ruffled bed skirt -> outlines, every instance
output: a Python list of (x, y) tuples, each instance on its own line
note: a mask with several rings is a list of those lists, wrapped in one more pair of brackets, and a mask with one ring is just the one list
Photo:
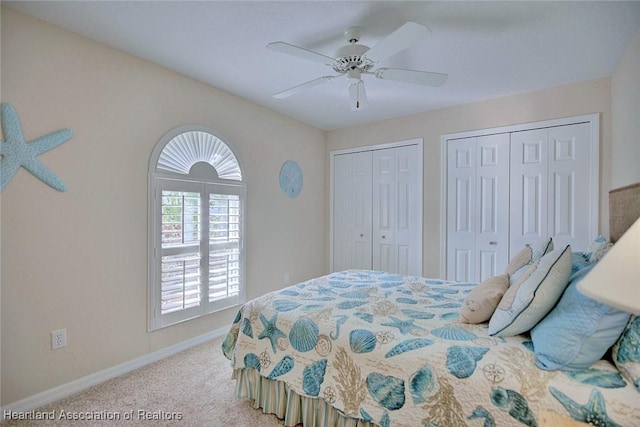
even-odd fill
[(255, 369), (248, 368), (234, 369), (232, 377), (236, 380), (236, 396), (245, 397), (253, 400), (255, 409), (262, 408), (264, 413), (273, 414), (284, 421), (285, 426), (291, 427), (301, 424), (305, 427), (376, 427), (376, 424), (349, 417), (334, 408), (323, 399), (304, 396), (299, 395), (282, 381), (270, 380), (261, 376)]

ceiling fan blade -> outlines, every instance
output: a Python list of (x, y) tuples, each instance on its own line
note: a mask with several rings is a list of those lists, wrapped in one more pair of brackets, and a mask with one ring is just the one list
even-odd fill
[(324, 76), (301, 84), (281, 92), (274, 94), (273, 97), (280, 99), (288, 97), (294, 94), (305, 90), (310, 88), (332, 80), (339, 76)]
[(372, 61), (376, 62), (386, 58), (407, 48), (418, 41), (424, 39), (430, 35), (430, 30), (424, 25), (413, 22), (407, 22), (385, 38), (379, 42), (365, 53), (365, 56)]
[(356, 82), (349, 84), (348, 88), (350, 96), (351, 104), (351, 110), (355, 111), (359, 110), (368, 106), (368, 101), (363, 81), (360, 80)]
[(403, 69), (385, 68), (379, 68), (374, 73), (377, 78), (429, 86), (440, 86), (447, 80), (448, 76), (447, 74), (438, 73)]
[(269, 49), (294, 56), (300, 58), (317, 62), (327, 65), (332, 65), (335, 59), (325, 55), (300, 47), (283, 42), (275, 42), (269, 43), (266, 47)]

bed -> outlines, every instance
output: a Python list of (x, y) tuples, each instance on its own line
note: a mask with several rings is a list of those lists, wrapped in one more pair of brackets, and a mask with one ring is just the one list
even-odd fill
[[(282, 418), (286, 426), (440, 426), (537, 426), (540, 411), (550, 411), (579, 421), (606, 426), (636, 426), (640, 424), (640, 384), (621, 371), (609, 353), (585, 368), (541, 369), (534, 331), (552, 330), (551, 335), (565, 328), (541, 324), (513, 336), (497, 333), (494, 322), (464, 323), (460, 315), (471, 294), (479, 285), (372, 271), (351, 270), (333, 273), (272, 292), (248, 302), (240, 308), (221, 346), (225, 356), (231, 360), (237, 395), (253, 400), (254, 406)], [(640, 184), (611, 192), (611, 215), (638, 218), (640, 213), (629, 208), (629, 200), (640, 200)], [(624, 322), (614, 334), (617, 347), (635, 319), (625, 314)], [(570, 258), (571, 278), (579, 269), (575, 261), (580, 254), (572, 252)], [(557, 265), (567, 258), (566, 247), (553, 264)], [(568, 291), (554, 299), (554, 311)], [(628, 228), (629, 220), (620, 221)], [(617, 229), (610, 234), (623, 234)]]

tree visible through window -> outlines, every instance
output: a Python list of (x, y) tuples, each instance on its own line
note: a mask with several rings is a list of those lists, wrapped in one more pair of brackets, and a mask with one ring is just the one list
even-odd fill
[(243, 270), (244, 254), (243, 229), (244, 185), (241, 180), (241, 172), (235, 157), (227, 145), (210, 132), (197, 129), (179, 129), (169, 134), (159, 142), (152, 156), (150, 167), (150, 240), (149, 329), (153, 330), (239, 304), (244, 300)]

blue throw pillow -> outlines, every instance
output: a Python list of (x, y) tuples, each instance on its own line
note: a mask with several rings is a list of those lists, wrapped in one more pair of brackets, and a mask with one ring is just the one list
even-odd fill
[(633, 316), (626, 327), (621, 337), (613, 347), (613, 359), (616, 366), (622, 375), (634, 384), (636, 388), (640, 391), (640, 316)]
[(577, 283), (594, 267), (591, 265), (583, 268), (573, 276), (572, 280), (554, 309), (539, 323), (531, 331), (531, 336), (533, 343), (537, 366), (546, 370), (577, 370), (586, 369), (595, 362), (601, 359), (606, 352), (618, 339), (622, 333), (630, 317), (628, 313), (611, 307), (590, 298), (580, 293), (577, 289)]
[[(584, 268), (590, 265), (588, 257), (582, 252), (572, 252), (572, 267), (571, 274), (572, 276), (579, 271)], [(571, 276), (570, 279), (571, 281)]]

